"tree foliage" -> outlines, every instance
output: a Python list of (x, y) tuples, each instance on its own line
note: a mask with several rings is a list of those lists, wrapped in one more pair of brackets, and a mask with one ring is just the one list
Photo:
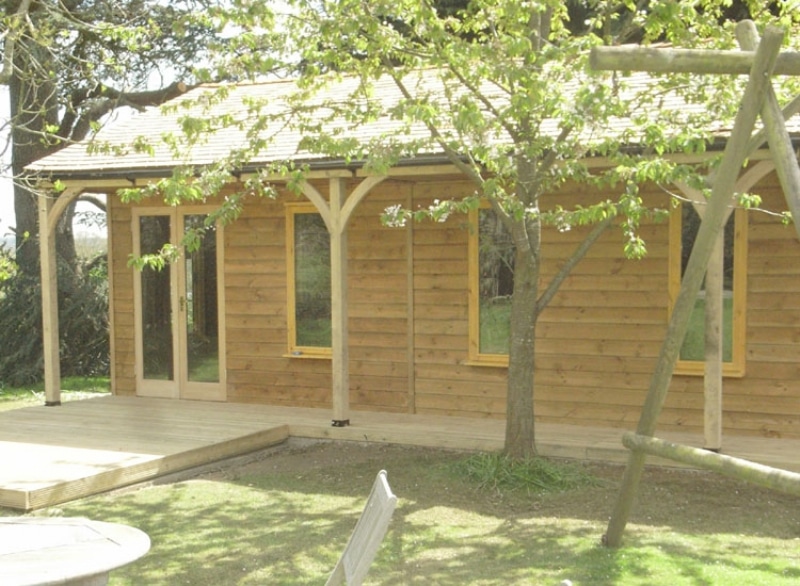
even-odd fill
[[(192, 10), (204, 5), (204, 0), (183, 0), (167, 3), (150, 0), (69, 0), (6, 0), (2, 22), (5, 33), (2, 39), (3, 63), (0, 79), (9, 88), (10, 117), (7, 123), (12, 139), (5, 150), (11, 150), (11, 175), (15, 184), (17, 258), (21, 271), (34, 274), (38, 267), (36, 244), (37, 226), (35, 200), (23, 170), (26, 165), (73, 142), (82, 140), (94, 132), (110, 113), (121, 107), (140, 108), (160, 103), (180, 92), (183, 86), (177, 83), (191, 80), (191, 66), (201, 57), (208, 38), (207, 30), (195, 21)], [(71, 211), (67, 211), (68, 219), (60, 225), (59, 251), (69, 263), (74, 256), (71, 227)]]

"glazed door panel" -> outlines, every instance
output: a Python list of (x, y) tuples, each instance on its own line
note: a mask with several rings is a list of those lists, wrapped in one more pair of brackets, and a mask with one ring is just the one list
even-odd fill
[[(148, 266), (137, 272), (135, 280), (135, 300), (137, 395), (207, 400), (225, 400), (222, 359), (224, 346), (221, 323), (221, 235), (219, 230), (212, 226), (194, 250), (180, 249), (180, 259), (159, 269)], [(145, 209), (134, 212), (134, 255), (156, 254), (166, 245), (179, 247), (186, 229), (202, 226), (207, 215), (195, 209)]]

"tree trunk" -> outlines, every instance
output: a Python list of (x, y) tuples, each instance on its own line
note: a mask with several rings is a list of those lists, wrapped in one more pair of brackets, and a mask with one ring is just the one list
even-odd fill
[[(515, 260), (514, 283), (511, 313), (511, 330), (509, 350), (509, 365), (507, 387), (507, 415), (505, 445), (505, 453), (510, 457), (518, 459), (528, 458), (536, 455), (534, 418), (535, 336), (537, 319), (538, 275), (539, 270), (538, 257), (538, 241), (536, 245), (536, 252), (520, 247), (520, 238), (514, 237), (517, 244)], [(525, 232), (521, 226), (519, 231)]]
[[(22, 274), (39, 277), (38, 224), (38, 209), (36, 195), (28, 188), (24, 179), (24, 167), (58, 149), (45, 143), (44, 137), (48, 126), (57, 126), (59, 114), (54, 82), (39, 80), (25, 73), (36, 70), (25, 61), (30, 58), (41, 64), (46, 63), (46, 55), (39, 55), (43, 52), (34, 46), (20, 52), (15, 64), (15, 70), (9, 81), (9, 93), (12, 145), (12, 170), (14, 178), (14, 188), (16, 251), (16, 261)], [(77, 257), (72, 232), (73, 209), (66, 213), (57, 227), (57, 240), (61, 257), (75, 269)]]
[[(508, 373), (505, 454), (517, 460), (536, 456), (534, 414), (535, 362), (536, 325), (538, 318), (538, 286), (540, 266), (541, 219), (537, 218), (511, 222), (511, 231), (516, 250), (514, 262), (514, 282), (510, 320), (509, 368)], [(537, 194), (534, 185), (535, 163), (521, 159), (518, 164), (519, 174), (517, 185), (517, 197), (527, 208), (536, 204)]]

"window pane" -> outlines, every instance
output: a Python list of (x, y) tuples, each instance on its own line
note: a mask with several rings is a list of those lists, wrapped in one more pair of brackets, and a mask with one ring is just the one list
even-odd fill
[(294, 217), (295, 277), (295, 305), (296, 345), (311, 347), (331, 347), (331, 286), (330, 263), (330, 238), (322, 217), (317, 213), (296, 213)]
[[(733, 319), (734, 247), (734, 232), (735, 214), (731, 214), (725, 227), (724, 244), (723, 305), (723, 361), (732, 362)], [(680, 360), (704, 361), (705, 303), (706, 291), (704, 282), (698, 294), (689, 324), (689, 328), (680, 353)], [(681, 221), (682, 231), (681, 254), (681, 277), (684, 274), (692, 248), (698, 232), (701, 220), (699, 216), (692, 205), (684, 204), (681, 208), (682, 216)]]
[[(141, 272), (142, 324), (143, 362), (143, 375), (145, 379), (174, 380), (173, 366), (172, 325), (171, 302), (170, 296), (171, 288), (171, 268), (168, 263), (162, 270), (156, 270), (146, 265)], [(154, 254), (159, 252), (164, 245), (170, 242), (170, 216), (142, 216), (139, 221), (140, 233), (140, 254)]]
[[(197, 251), (185, 253), (185, 273), (186, 285), (185, 298), (188, 374), (188, 381), (207, 382), (219, 382), (219, 354), (217, 289), (216, 230), (212, 228), (206, 232)], [(189, 215), (184, 218), (184, 230), (202, 227), (206, 215)]]
[(490, 209), (480, 209), (478, 216), (478, 240), (479, 244), (478, 263), (479, 317), (479, 353), (484, 354), (507, 354), (509, 346), (511, 301), (514, 282), (514, 260), (515, 248), (510, 234), (494, 211)]

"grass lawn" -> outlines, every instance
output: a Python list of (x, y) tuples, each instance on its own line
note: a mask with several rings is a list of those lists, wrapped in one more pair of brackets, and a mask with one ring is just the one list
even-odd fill
[(800, 500), (705, 473), (659, 469), (645, 472), (640, 500), (629, 525), (622, 549), (610, 550), (598, 545), (616, 494), (622, 470), (619, 466), (583, 465), (596, 480), (567, 491), (546, 493), (481, 485), (463, 472), (464, 454), (420, 448), (340, 442), (313, 443), (293, 441), (287, 446), (257, 455), (246, 462), (170, 482), (98, 496), (36, 513), (42, 515), (84, 516), (134, 525), (151, 535), (152, 550), (144, 559), (111, 574), (111, 585), (292, 585), (323, 584), (345, 544), (377, 471), (385, 467), (400, 503), (366, 584), (397, 585), (556, 585), (567, 578), (577, 585), (784, 585), (800, 583)]
[[(77, 400), (108, 393), (110, 389), (110, 382), (108, 377), (94, 377), (90, 378), (78, 377), (64, 377), (61, 382), (62, 387), (61, 396), (61, 401)], [(0, 411), (29, 406), (42, 405), (45, 401), (45, 395), (43, 382), (35, 385), (20, 387), (8, 387), (0, 386)]]

